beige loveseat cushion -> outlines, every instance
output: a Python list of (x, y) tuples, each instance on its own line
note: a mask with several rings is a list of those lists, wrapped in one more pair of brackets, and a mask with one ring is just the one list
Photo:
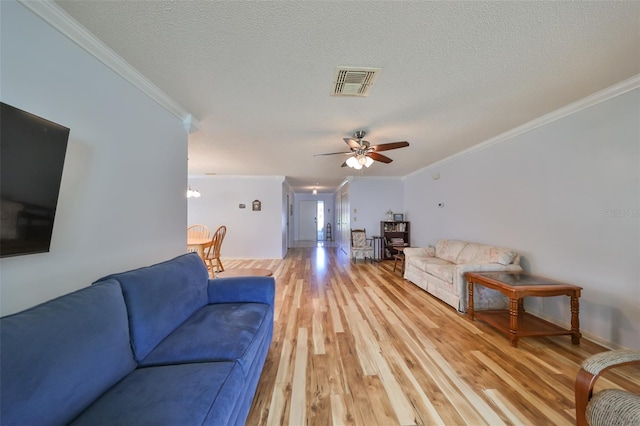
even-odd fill
[(510, 250), (481, 244), (469, 243), (460, 251), (455, 261), (456, 264), (495, 264), (508, 265), (512, 262), (516, 255), (516, 253)]
[(456, 259), (460, 253), (468, 243), (463, 241), (455, 240), (439, 240), (436, 244), (435, 257), (446, 260), (452, 263), (456, 263)]
[(434, 264), (439, 265), (453, 265), (452, 263), (442, 259), (435, 257), (415, 257), (407, 257), (407, 262), (411, 262), (414, 265), (422, 270), (427, 271), (428, 265)]
[(426, 272), (448, 283), (453, 283), (453, 274), (455, 266), (457, 266), (453, 264), (448, 262), (445, 264), (426, 264)]

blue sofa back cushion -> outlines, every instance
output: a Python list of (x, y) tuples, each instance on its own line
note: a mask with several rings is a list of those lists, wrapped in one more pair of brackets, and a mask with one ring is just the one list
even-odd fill
[(275, 281), (274, 277), (256, 276), (249, 276), (247, 277), (239, 277), (217, 278), (210, 280), (208, 288), (209, 303), (228, 303), (255, 302), (273, 305), (275, 296)]
[(141, 361), (168, 335), (196, 311), (208, 303), (208, 272), (200, 257), (195, 253), (189, 253), (164, 262), (130, 271), (109, 276), (102, 279), (115, 279), (120, 283), (128, 311), (132, 342), (136, 360)]
[(0, 319), (0, 422), (3, 426), (44, 424), (51, 425), (66, 424), (79, 414), (93, 401), (137, 367), (130, 345), (127, 313), (120, 287), (116, 281), (110, 280), (57, 298), (22, 312)]

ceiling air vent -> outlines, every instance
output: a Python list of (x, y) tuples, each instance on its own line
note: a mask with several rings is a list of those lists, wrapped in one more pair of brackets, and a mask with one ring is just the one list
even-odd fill
[(335, 74), (331, 96), (356, 96), (363, 97), (368, 95), (370, 89), (381, 70), (380, 68), (367, 68), (345, 67), (338, 67)]

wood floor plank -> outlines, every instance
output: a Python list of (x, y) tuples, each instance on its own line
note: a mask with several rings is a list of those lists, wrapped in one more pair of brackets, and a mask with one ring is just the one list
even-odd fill
[(313, 318), (312, 331), (313, 339), (314, 355), (318, 355), (325, 354), (325, 348), (324, 343), (325, 337), (322, 323), (323, 313), (319, 306), (319, 300), (314, 298), (312, 302), (314, 306), (313, 311)]
[(308, 345), (307, 339), (308, 333), (307, 329), (303, 327), (298, 329), (294, 366), (294, 372), (292, 384), (291, 400), (291, 409), (289, 417), (289, 425), (294, 426), (303, 425), (306, 423), (307, 411), (306, 407), (307, 393), (306, 387), (307, 369)]
[[(445, 423), (438, 413), (432, 402), (425, 392), (413, 373), (407, 365), (405, 361), (406, 357), (398, 353), (396, 349), (391, 343), (384, 342), (385, 352), (393, 354), (392, 360), (394, 367), (400, 370), (403, 376), (413, 388), (419, 402), (424, 409), (427, 415), (421, 415), (421, 410), (417, 410), (416, 417), (421, 420), (420, 424), (428, 424), (445, 425)], [(415, 402), (411, 405), (416, 405), (419, 403)]]
[(331, 314), (332, 323), (333, 327), (333, 331), (336, 333), (340, 333), (344, 332), (344, 330), (341, 319), (336, 300), (333, 291), (329, 290), (327, 292), (327, 296), (329, 304), (329, 310)]
[[(285, 259), (247, 259), (224, 261), (225, 268), (267, 268), (273, 271), (276, 282), (274, 337), (246, 425), (319, 425), (380, 426), (410, 424), (479, 425), (483, 424), (536, 425), (572, 424), (575, 420), (573, 386), (580, 363), (590, 355), (607, 350), (583, 337), (580, 346), (572, 345), (569, 336), (520, 339), (517, 349), (510, 346), (509, 339), (482, 321), (469, 321), (467, 317), (404, 279), (390, 261), (356, 264), (336, 247), (290, 248)], [(627, 367), (607, 373), (597, 382), (596, 391), (604, 387), (625, 388), (640, 393), (640, 367)]]
[(567, 419), (558, 413), (527, 389), (524, 384), (520, 384), (507, 372), (484, 354), (477, 351), (472, 351), (472, 353), (477, 359), (488, 367), (499, 377), (511, 385), (513, 390), (518, 393), (530, 404), (540, 410), (556, 425), (571, 425), (572, 423)]
[(351, 423), (348, 419), (342, 395), (332, 394), (330, 398), (331, 398), (331, 411), (332, 415), (331, 419), (334, 426), (345, 426)]
[(485, 389), (484, 391), (494, 403), (506, 416), (508, 418), (512, 425), (531, 425), (535, 424), (530, 421), (516, 408), (498, 391), (494, 389)]

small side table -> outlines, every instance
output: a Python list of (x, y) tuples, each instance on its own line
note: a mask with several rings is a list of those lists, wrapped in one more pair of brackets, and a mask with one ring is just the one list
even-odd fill
[(374, 253), (374, 257), (373, 260), (377, 261), (375, 262), (380, 262), (383, 258), (383, 244), (382, 237), (380, 236), (375, 236), (375, 235), (371, 237), (373, 242)]
[(397, 251), (396, 252), (393, 256), (394, 260), (394, 267), (393, 271), (395, 272), (396, 270), (397, 262), (400, 261), (401, 265), (401, 273), (404, 274), (405, 262), (405, 257), (404, 250), (405, 246), (393, 246), (392, 248)]

